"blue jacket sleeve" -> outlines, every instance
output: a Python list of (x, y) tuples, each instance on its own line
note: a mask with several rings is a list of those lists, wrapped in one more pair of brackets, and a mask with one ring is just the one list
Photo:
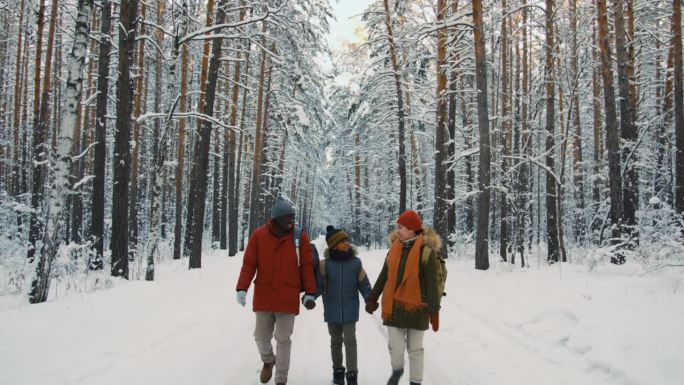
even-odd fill
[(359, 277), (358, 284), (358, 289), (364, 299), (364, 301), (368, 301), (368, 296), (371, 290), (371, 285), (369, 279), (365, 270), (359, 261), (359, 270), (358, 279)]

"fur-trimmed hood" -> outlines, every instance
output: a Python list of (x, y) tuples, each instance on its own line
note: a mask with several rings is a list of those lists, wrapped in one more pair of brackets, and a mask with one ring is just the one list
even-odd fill
[[(424, 237), (424, 244), (428, 246), (434, 250), (439, 251), (442, 246), (442, 240), (440, 236), (434, 231), (434, 229), (428, 226), (423, 226), (422, 230)], [(398, 239), (398, 234), (396, 230), (388, 234), (388, 238), (390, 245), (396, 240)]]
[[(350, 244), (350, 247), (352, 251), (354, 256), (358, 256), (358, 249), (356, 245)], [(330, 249), (328, 248), (326, 248), (323, 255), (325, 259), (331, 258), (330, 257)]]

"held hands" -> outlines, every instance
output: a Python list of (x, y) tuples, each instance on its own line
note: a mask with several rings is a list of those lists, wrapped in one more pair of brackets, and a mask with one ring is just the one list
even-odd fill
[(302, 303), (305, 307), (307, 310), (311, 310), (316, 307), (315, 306), (315, 296), (310, 294), (305, 294), (302, 298)]
[(429, 316), (429, 321), (432, 326), (432, 330), (436, 333), (439, 329), (439, 314), (438, 312), (436, 313), (430, 313)]
[(243, 306), (243, 308), (246, 304), (246, 296), (247, 292), (243, 290), (238, 290), (236, 293), (236, 299), (239, 305)]
[(365, 306), (365, 310), (367, 313), (372, 315), (374, 311), (375, 311), (378, 309), (379, 305), (377, 302), (377, 301), (372, 300), (368, 300)]

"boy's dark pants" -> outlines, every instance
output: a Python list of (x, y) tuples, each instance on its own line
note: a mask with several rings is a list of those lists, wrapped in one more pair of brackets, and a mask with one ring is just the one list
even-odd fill
[(347, 372), (357, 372), (357, 344), (355, 331), (356, 327), (356, 322), (350, 322), (348, 323), (328, 323), (328, 328), (331, 339), (331, 353), (333, 365), (333, 369), (343, 368), (343, 361), (342, 346), (344, 343), (347, 368)]

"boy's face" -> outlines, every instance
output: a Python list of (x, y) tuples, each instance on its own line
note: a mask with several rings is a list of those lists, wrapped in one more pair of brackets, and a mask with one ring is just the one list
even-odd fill
[(343, 241), (338, 242), (334, 248), (334, 249), (342, 252), (346, 252), (348, 251), (350, 247), (350, 243), (348, 239), (341, 240)]

